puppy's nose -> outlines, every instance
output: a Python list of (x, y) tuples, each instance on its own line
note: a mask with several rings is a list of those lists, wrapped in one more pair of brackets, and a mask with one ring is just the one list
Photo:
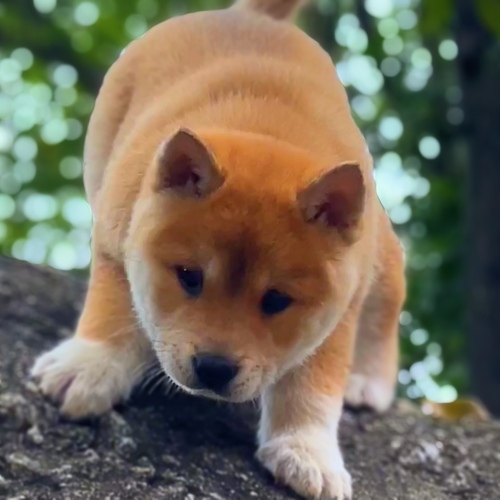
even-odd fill
[(203, 388), (209, 389), (217, 393), (222, 393), (237, 374), (239, 370), (238, 365), (232, 360), (222, 356), (207, 354), (200, 354), (192, 357), (193, 368), (198, 382)]

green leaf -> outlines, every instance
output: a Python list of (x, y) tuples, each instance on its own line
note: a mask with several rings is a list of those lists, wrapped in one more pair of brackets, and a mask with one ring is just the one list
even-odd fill
[[(454, 12), (454, 0), (423, 0), (422, 3), (420, 21), (420, 29), (423, 35), (433, 35), (441, 33), (448, 30), (450, 26)], [(491, 0), (486, 0), (484, 1), (488, 2)]]
[(481, 21), (487, 29), (491, 31), (493, 35), (500, 36), (500, 0), (476, 0), (476, 6), (478, 15)]

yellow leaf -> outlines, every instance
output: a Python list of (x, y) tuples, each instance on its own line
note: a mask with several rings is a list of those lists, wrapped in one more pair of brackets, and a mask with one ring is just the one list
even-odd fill
[(427, 400), (421, 401), (422, 410), (424, 413), (440, 420), (452, 423), (467, 421), (485, 421), (490, 418), (489, 414), (485, 407), (478, 401), (471, 399), (458, 399), (449, 403), (439, 403)]

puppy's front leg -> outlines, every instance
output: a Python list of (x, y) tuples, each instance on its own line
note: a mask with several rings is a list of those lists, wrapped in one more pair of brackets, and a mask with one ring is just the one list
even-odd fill
[(75, 335), (39, 357), (32, 370), (32, 374), (39, 379), (40, 387), (45, 394), (60, 402), (62, 413), (71, 418), (76, 419), (99, 415), (109, 410), (114, 404), (128, 397), (134, 385), (154, 359), (150, 343), (138, 326), (133, 311), (126, 276), (121, 266), (111, 262), (97, 253), (94, 258), (89, 286), (84, 308), (77, 327)]
[(306, 363), (286, 375), (263, 395), (262, 400), (263, 404), (257, 456), (263, 464), (276, 478), (307, 498), (329, 500), (351, 498), (351, 478), (345, 468), (337, 437), (337, 430), (342, 408), (344, 389), (351, 361), (357, 318), (357, 311), (350, 311), (335, 331)]

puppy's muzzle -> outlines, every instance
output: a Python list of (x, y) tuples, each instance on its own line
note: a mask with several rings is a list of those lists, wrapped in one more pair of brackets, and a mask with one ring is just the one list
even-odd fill
[(229, 358), (223, 356), (210, 354), (199, 354), (192, 357), (192, 365), (196, 380), (196, 385), (202, 389), (207, 389), (217, 394), (222, 395), (227, 392), (230, 384), (239, 372), (239, 367), (237, 363)]

